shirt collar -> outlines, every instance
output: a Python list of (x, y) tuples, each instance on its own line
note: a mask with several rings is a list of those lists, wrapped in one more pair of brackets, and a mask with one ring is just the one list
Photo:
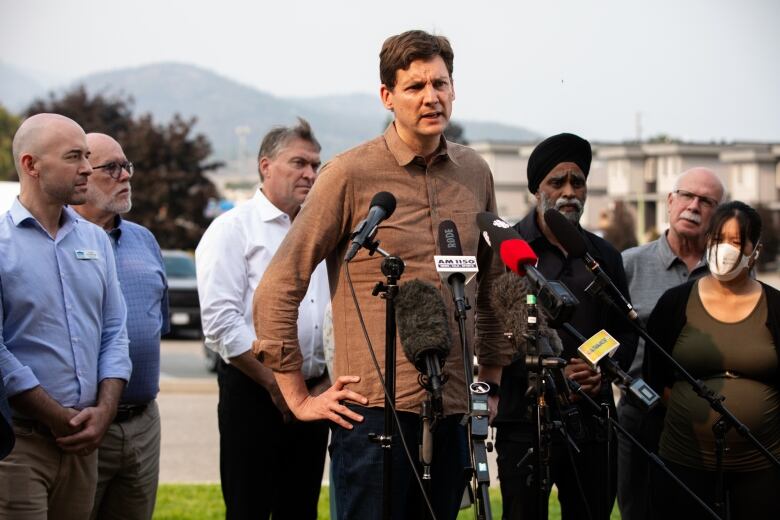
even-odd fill
[(261, 219), (265, 222), (267, 222), (282, 218), (287, 215), (272, 203), (259, 188), (255, 194), (252, 200)]
[(530, 243), (544, 237), (540, 230), (536, 221), (536, 208), (534, 207), (527, 216), (516, 224), (516, 229), (526, 241)]
[(107, 232), (114, 240), (118, 243), (121, 237), (123, 230), (123, 225), (124, 221), (119, 214), (115, 216), (114, 224), (113, 228)]
[[(45, 229), (29, 211), (25, 206), (24, 208), (17, 195), (9, 211), (12, 221), (16, 227), (29, 220), (35, 222), (41, 229)], [(71, 227), (74, 224), (80, 219), (74, 211), (66, 206), (63, 206), (60, 219), (60, 229)]]
[[(667, 270), (672, 268), (676, 262), (684, 263), (672, 250), (668, 240), (668, 230), (662, 234), (657, 241), (657, 252), (662, 264)], [(696, 270), (703, 266), (706, 266), (706, 260), (704, 254), (697, 264), (691, 272)]]
[[(394, 122), (390, 122), (384, 134), (384, 137), (389, 150), (396, 160), (399, 166), (403, 167), (415, 161), (419, 162), (424, 165), (425, 159), (414, 153), (404, 141), (399, 136), (395, 127)], [(445, 137), (441, 134), (439, 148), (435, 155), (435, 160), (441, 157), (441, 160), (448, 159), (457, 166), (460, 165), (449, 152), (448, 143)]]

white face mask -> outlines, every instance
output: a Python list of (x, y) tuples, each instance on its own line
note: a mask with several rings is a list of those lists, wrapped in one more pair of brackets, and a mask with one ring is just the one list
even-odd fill
[(749, 256), (742, 254), (738, 248), (728, 243), (712, 244), (707, 250), (706, 259), (711, 274), (717, 279), (723, 281), (729, 281), (734, 279), (741, 274), (742, 271), (748, 267), (750, 260), (753, 254)]

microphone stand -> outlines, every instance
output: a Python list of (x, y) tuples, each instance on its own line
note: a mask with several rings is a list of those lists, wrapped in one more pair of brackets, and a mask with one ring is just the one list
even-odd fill
[(465, 283), (465, 278), (464, 283), (455, 287), (451, 286), (456, 320), (458, 324), (464, 367), (464, 372), (469, 403), (469, 417), (467, 425), (467, 433), (469, 438), (470, 466), (467, 470), (470, 474), (471, 491), (476, 507), (476, 519), (481, 520), (492, 520), (492, 515), (489, 494), (490, 478), (487, 459), (487, 452), (492, 452), (493, 448), (492, 443), (486, 443), (489, 429), (489, 414), (487, 398), (488, 388), (486, 384), (473, 381), (473, 359), (469, 352), (466, 328), (467, 310), (471, 309), (463, 290)]
[[(603, 402), (599, 405), (595, 405), (599, 413), (596, 414), (600, 421), (604, 431), (605, 445), (605, 459), (606, 463), (602, 466), (603, 476), (602, 482), (606, 483), (605, 487), (606, 497), (604, 504), (610, 504), (612, 501), (611, 487), (613, 478), (611, 461), (613, 456), (612, 447), (614, 440), (610, 426), (610, 422), (613, 421), (612, 407), (609, 402)], [(588, 340), (577, 330), (570, 323), (566, 322), (561, 325), (566, 331), (577, 339), (581, 344)], [(598, 510), (598, 517), (602, 517), (605, 512)], [(600, 501), (596, 503), (601, 508), (602, 504)], [(611, 380), (606, 380), (607, 385), (610, 385)], [(610, 387), (610, 400), (611, 398), (611, 389)]]
[[(534, 392), (533, 419), (535, 424), (534, 435), (534, 445), (520, 462), (518, 466), (533, 452), (535, 456), (535, 475), (537, 498), (537, 518), (544, 520), (548, 519), (548, 495), (551, 488), (550, 481), (550, 456), (551, 434), (554, 427), (552, 423), (545, 395), (545, 380), (548, 375), (540, 362), (537, 369), (539, 374), (535, 377)], [(526, 342), (526, 352), (531, 351), (538, 354), (537, 346), (539, 337), (538, 320), (535, 295), (531, 294), (527, 298), (527, 310), (528, 314), (527, 331), (524, 335)], [(536, 371), (526, 363), (529, 375), (531, 371)]]
[(383, 450), (383, 520), (390, 520), (392, 516), (391, 500), (392, 496), (392, 440), (395, 433), (393, 414), (396, 393), (395, 384), (396, 356), (396, 327), (395, 298), (398, 293), (398, 281), (403, 273), (405, 267), (403, 261), (398, 257), (390, 255), (378, 247), (378, 242), (374, 242), (366, 246), (372, 255), (377, 250), (384, 258), (381, 264), (381, 271), (386, 277), (386, 283), (377, 282), (372, 292), (373, 297), (378, 295), (386, 301), (385, 352), (385, 370), (384, 377), (386, 389), (384, 408), (384, 427), (383, 434), (369, 433), (369, 439), (373, 442), (378, 443)]

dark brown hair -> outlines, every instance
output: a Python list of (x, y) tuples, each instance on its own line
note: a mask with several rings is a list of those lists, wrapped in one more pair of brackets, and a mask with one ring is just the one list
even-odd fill
[(454, 54), (449, 41), (446, 37), (433, 35), (421, 30), (412, 30), (387, 38), (383, 44), (380, 54), (380, 80), (387, 89), (391, 90), (395, 87), (396, 79), (396, 71), (401, 70), (407, 70), (412, 62), (419, 59), (426, 60), (432, 59), (436, 56), (441, 56), (452, 79)]

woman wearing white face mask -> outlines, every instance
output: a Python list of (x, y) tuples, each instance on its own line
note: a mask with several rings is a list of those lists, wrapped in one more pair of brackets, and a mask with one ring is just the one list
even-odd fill
[[(666, 291), (648, 319), (648, 331), (688, 372), (725, 398), (726, 405), (776, 457), (780, 457), (780, 292), (754, 279), (750, 274), (760, 253), (761, 220), (756, 211), (742, 202), (734, 201), (720, 206), (713, 215), (708, 233), (706, 257), (711, 274)], [(645, 380), (663, 396), (666, 411), (657, 451), (670, 469), (712, 508), (716, 500), (718, 469), (716, 443), (712, 427), (719, 417), (653, 349), (648, 349), (643, 368)], [(724, 491), (729, 509), (728, 519), (780, 519), (780, 472), (746, 440), (733, 429), (726, 433), (726, 448), (721, 464)], [(674, 482), (656, 472), (653, 476), (653, 507), (657, 518), (704, 518), (704, 511), (677, 488)]]

